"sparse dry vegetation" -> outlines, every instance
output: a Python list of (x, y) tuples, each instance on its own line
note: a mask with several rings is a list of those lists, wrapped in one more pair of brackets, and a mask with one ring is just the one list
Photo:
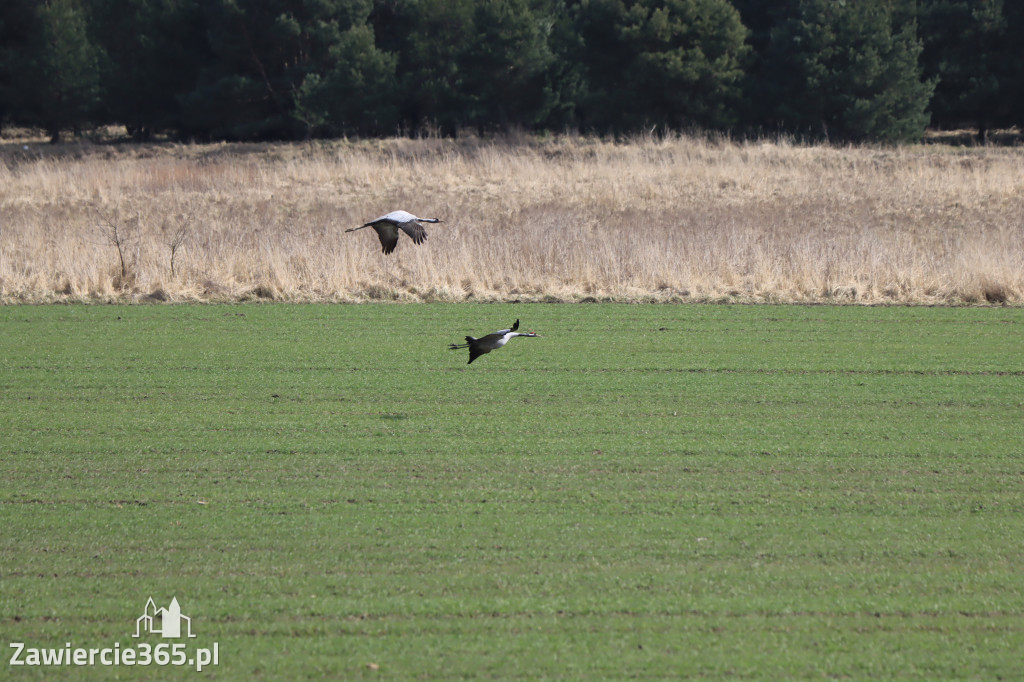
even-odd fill
[[(638, 139), (625, 143), (571, 137), (490, 141), (471, 137), (458, 140), (432, 139), (261, 145), (151, 145), (76, 144), (58, 148), (5, 140), (0, 167), (0, 295), (3, 301), (110, 300), (196, 301), (266, 299), (297, 301), (426, 300), (587, 300), (962, 303), (1019, 304), (1024, 296), (1024, 150), (1018, 148), (960, 148), (932, 145), (899, 148), (802, 146), (779, 142), (707, 141), (684, 137)], [(385, 258), (372, 231), (343, 234), (343, 230), (397, 208), (447, 221), (428, 228), (430, 238), (419, 248), (403, 237), (395, 253)]]

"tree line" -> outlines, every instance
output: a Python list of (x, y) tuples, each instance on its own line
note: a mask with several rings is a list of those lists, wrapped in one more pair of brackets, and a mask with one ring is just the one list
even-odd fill
[(997, 0), (425, 0), (4, 0), (0, 14), (0, 124), (39, 127), (57, 141), (62, 133), (121, 123), (139, 141), (159, 135), (198, 140), (306, 139), (310, 137), (416, 135), (427, 129), (451, 136), (460, 131), (567, 130), (619, 135), (652, 128), (744, 134), (787, 134), (810, 139), (899, 142), (920, 139), (927, 127), (991, 129), (1024, 123), (1024, 54), (1014, 37), (1024, 35), (1024, 2)]

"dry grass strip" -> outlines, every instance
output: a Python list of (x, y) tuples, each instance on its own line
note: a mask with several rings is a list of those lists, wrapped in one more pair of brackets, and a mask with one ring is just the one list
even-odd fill
[[(0, 158), (0, 301), (124, 300), (201, 301), (264, 299), (296, 301), (433, 300), (565, 300), (834, 302), (934, 304), (1021, 303), (1024, 292), (1024, 150), (1018, 148), (955, 148), (936, 144), (901, 148), (805, 146), (779, 142), (738, 142), (674, 136), (616, 142), (567, 136), (542, 139), (435, 139), (252, 145), (151, 145), (75, 144), (58, 148), (3, 140)], [(385, 258), (372, 231), (342, 232), (396, 208), (447, 222), (428, 227), (428, 243), (417, 247), (403, 236), (395, 253)]]

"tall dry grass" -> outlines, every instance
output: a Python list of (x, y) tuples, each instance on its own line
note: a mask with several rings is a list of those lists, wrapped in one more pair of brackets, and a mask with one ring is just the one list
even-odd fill
[[(41, 145), (6, 144), (0, 151), (0, 297), (4, 302), (68, 300), (241, 300), (253, 298), (304, 301), (510, 299), (533, 300), (710, 300), (956, 303), (1020, 303), (1024, 294), (1024, 151), (1019, 148), (954, 148), (935, 145), (892, 149), (699, 140), (685, 137), (638, 139), (624, 145), (587, 137), (496, 141), (427, 139), (268, 145), (74, 145), (57, 150)], [(397, 208), (447, 221), (428, 228), (429, 240), (421, 247), (402, 237), (394, 254), (384, 257), (372, 230), (346, 234), (342, 231)]]

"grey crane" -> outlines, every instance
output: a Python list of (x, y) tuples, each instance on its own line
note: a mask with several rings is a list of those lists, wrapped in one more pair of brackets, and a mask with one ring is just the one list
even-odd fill
[(399, 239), (399, 230), (403, 231), (412, 239), (415, 244), (421, 244), (426, 240), (427, 234), (421, 223), (439, 223), (443, 221), (435, 218), (419, 218), (405, 211), (400, 210), (391, 212), (361, 226), (344, 230), (347, 232), (351, 232), (371, 226), (376, 232), (381, 243), (383, 254), (389, 254), (394, 251)]
[(485, 354), (502, 347), (512, 338), (518, 337), (535, 338), (540, 336), (534, 332), (524, 333), (517, 332), (520, 322), (518, 318), (511, 328), (498, 331), (480, 338), (466, 336), (466, 343), (460, 344), (449, 344), (449, 348), (453, 350), (469, 348), (469, 364), (481, 355)]

